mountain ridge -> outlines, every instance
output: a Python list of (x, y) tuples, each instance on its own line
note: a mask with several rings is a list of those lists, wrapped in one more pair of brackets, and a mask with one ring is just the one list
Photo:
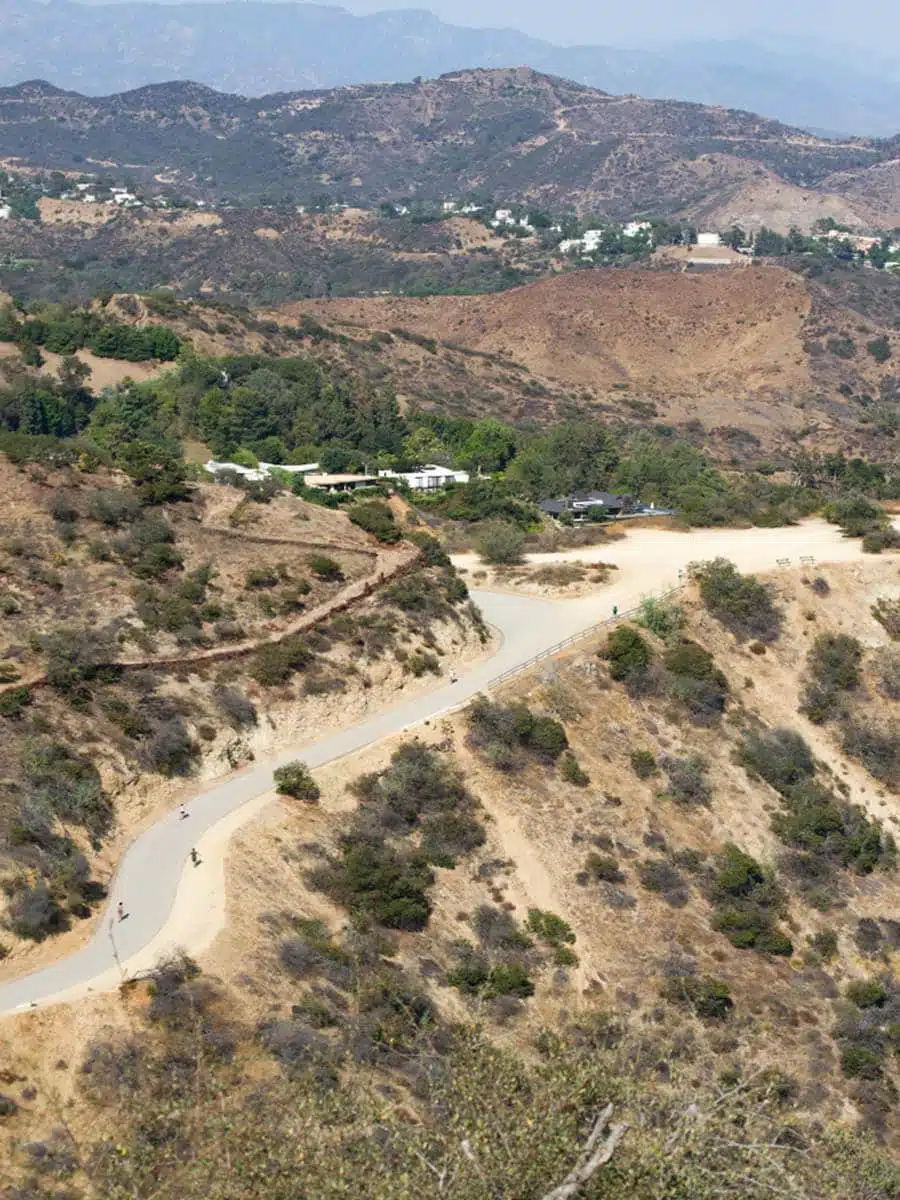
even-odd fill
[(873, 202), (866, 198), (870, 169), (896, 159), (897, 140), (826, 140), (748, 111), (611, 94), (524, 67), (498, 70), (471, 69), (407, 84), (360, 84), (322, 91), (281, 92), (255, 99), (221, 93), (197, 83), (154, 84), (106, 97), (92, 97), (33, 81), (0, 91), (0, 156), (32, 166), (77, 172), (87, 162), (134, 175), (151, 187), (160, 175), (192, 197), (212, 201), (307, 203), (314, 199), (365, 206), (408, 197), (433, 201), (470, 194), (627, 220), (639, 212), (662, 216), (708, 211), (727, 196), (736, 220), (742, 207), (733, 195), (762, 177), (810, 196), (850, 191), (853, 224), (900, 225), (895, 192), (882, 180)]
[[(246, 95), (338, 86), (356, 81), (403, 80), (472, 67), (495, 68), (521, 63), (615, 93), (636, 92), (660, 98), (675, 97), (767, 112), (795, 125), (843, 130), (856, 129), (873, 136), (894, 133), (900, 102), (900, 83), (892, 63), (861, 62), (845, 49), (755, 41), (705, 39), (654, 50), (601, 46), (560, 46), (511, 29), (474, 29), (446, 23), (421, 8), (357, 15), (334, 6), (274, 3), (231, 3), (83, 5), (65, 0), (2, 0), (0, 7), (0, 83), (43, 76), (62, 86), (100, 94), (125, 91), (170, 76), (193, 77), (214, 88)], [(78, 62), (65, 48), (79, 45)]]

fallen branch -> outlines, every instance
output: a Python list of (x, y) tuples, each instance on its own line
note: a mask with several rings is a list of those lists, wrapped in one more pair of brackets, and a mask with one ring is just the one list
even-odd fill
[(620, 1141), (628, 1129), (628, 1125), (624, 1123), (616, 1125), (606, 1132), (614, 1107), (609, 1103), (599, 1116), (582, 1150), (576, 1165), (563, 1182), (544, 1196), (541, 1200), (565, 1200), (576, 1195), (583, 1185), (588, 1182), (599, 1169), (610, 1161)]

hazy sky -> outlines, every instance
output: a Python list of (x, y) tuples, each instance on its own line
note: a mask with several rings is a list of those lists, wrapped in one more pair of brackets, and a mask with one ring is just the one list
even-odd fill
[(900, 7), (891, 0), (804, 0), (753, 0), (730, 4), (715, 0), (644, 0), (640, 3), (598, 3), (585, 0), (495, 0), (488, 4), (481, 0), (344, 0), (343, 6), (354, 12), (370, 12), (391, 8), (428, 8), (444, 20), (464, 25), (483, 26), (505, 25), (562, 44), (645, 44), (664, 39), (687, 38), (721, 39), (757, 33), (799, 36), (871, 47), (885, 57), (900, 58)]

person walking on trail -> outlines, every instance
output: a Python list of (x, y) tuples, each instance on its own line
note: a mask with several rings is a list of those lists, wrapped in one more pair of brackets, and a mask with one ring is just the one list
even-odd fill
[(450, 668), (449, 673), (449, 680), (451, 684), (455, 684), (458, 680), (458, 676), (456, 671), (454, 668)]
[(612, 610), (612, 614), (614, 618), (617, 617), (618, 613), (618, 606), (614, 605)]
[(182, 802), (179, 806), (179, 814), (181, 820), (186, 819), (189, 815), (185, 806)]
[(117, 905), (117, 915), (120, 922), (124, 920), (125, 916), (125, 910), (123, 902), (119, 901)]
[(198, 865), (200, 861), (200, 857), (196, 848), (192, 848), (190, 852), (191, 861), (194, 866)]

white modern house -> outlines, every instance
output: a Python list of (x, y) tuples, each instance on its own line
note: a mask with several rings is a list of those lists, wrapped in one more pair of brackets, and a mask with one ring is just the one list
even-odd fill
[(718, 233), (710, 232), (700, 232), (697, 236), (696, 246), (701, 247), (717, 247), (721, 245), (721, 237)]
[(276, 464), (260, 462), (256, 468), (251, 468), (231, 462), (214, 460), (210, 459), (204, 465), (204, 469), (214, 476), (225, 473), (233, 473), (253, 481), (259, 481), (269, 476), (274, 471), (305, 475), (319, 471), (320, 466), (318, 462), (296, 465)]
[(395, 472), (388, 470), (379, 470), (378, 474), (379, 478), (403, 481), (411, 490), (420, 491), (436, 491), (455, 483), (468, 483), (470, 477), (469, 473), (464, 471), (455, 471), (449, 468), (433, 464), (429, 464), (410, 472)]

